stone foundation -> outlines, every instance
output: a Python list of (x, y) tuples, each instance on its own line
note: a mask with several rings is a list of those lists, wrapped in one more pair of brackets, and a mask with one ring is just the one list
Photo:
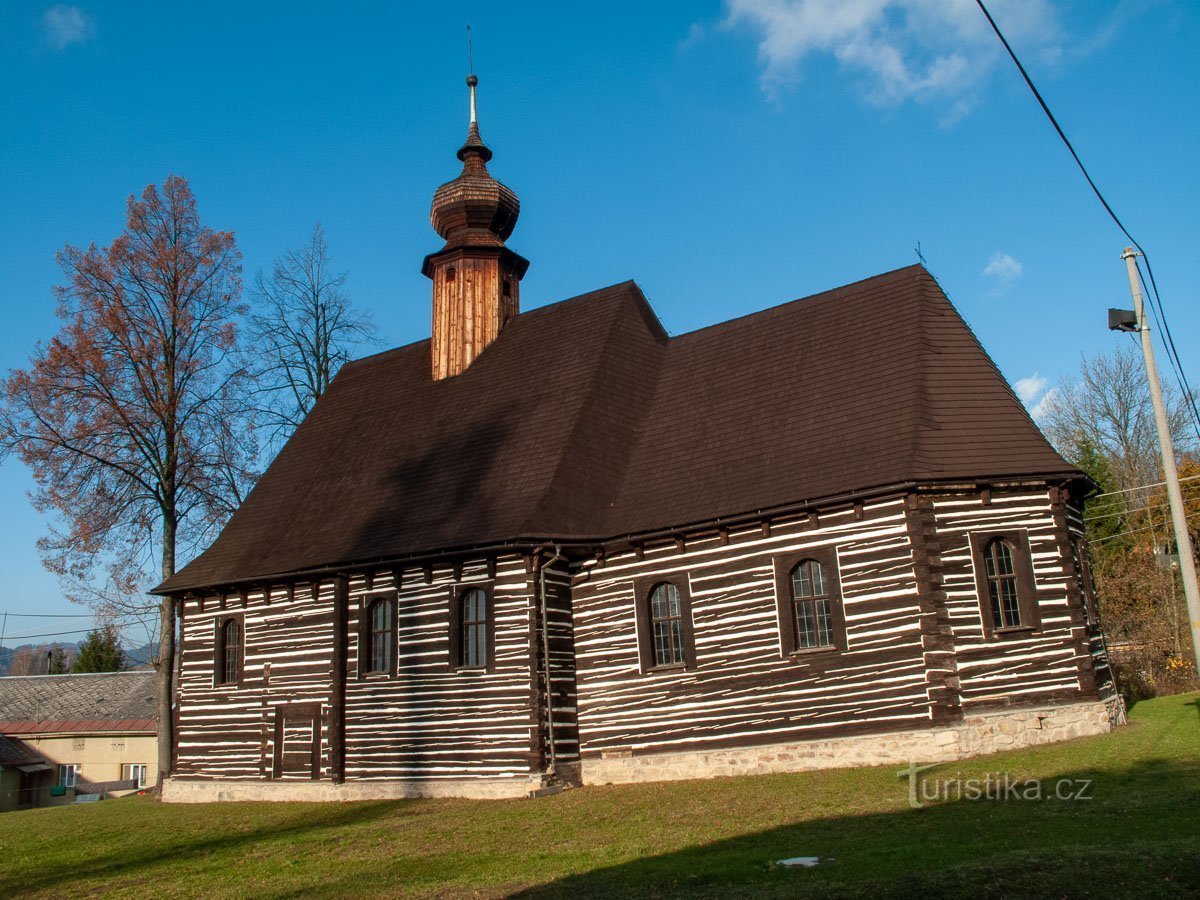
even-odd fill
[(1042, 707), (1032, 707), (966, 714), (962, 721), (951, 726), (732, 749), (640, 755), (613, 755), (582, 761), (583, 784), (615, 784), (763, 774), (864, 766), (943, 762), (1109, 732), (1124, 713), (1110, 702), (1101, 701)]
[(353, 781), (337, 784), (327, 780), (305, 781), (257, 781), (166, 778), (163, 786), (162, 801), (175, 803), (200, 803), (224, 801), (347, 801), (430, 798), (505, 799), (526, 797), (546, 786), (545, 776), (537, 775), (524, 778), (440, 781)]
[(1125, 719), (1120, 700), (968, 713), (955, 725), (878, 734), (860, 735), (744, 748), (641, 755), (618, 751), (608, 756), (562, 765), (554, 787), (544, 774), (518, 778), (445, 781), (352, 781), (338, 784), (328, 781), (264, 781), (167, 778), (162, 797), (165, 802), (192, 803), (223, 801), (343, 801), (424, 798), (503, 799), (530, 797), (567, 784), (615, 784), (765, 774), (848, 767), (942, 762), (1104, 733)]

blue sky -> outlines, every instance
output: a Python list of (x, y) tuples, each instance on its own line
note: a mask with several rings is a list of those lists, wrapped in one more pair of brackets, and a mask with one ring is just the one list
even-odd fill
[[(320, 220), (355, 300), (373, 312), (390, 346), (429, 335), (429, 286), (418, 270), (423, 255), (440, 245), (426, 218), (432, 190), (458, 172), (454, 153), (466, 133), (465, 22), (473, 26), (482, 134), (496, 154), (490, 169), (520, 195), (523, 216), (509, 245), (533, 261), (521, 295), (526, 309), (632, 277), (642, 286), (670, 332), (679, 333), (911, 263), (918, 240), (932, 270), (1005, 373), (1035, 403), (1086, 354), (1112, 346), (1104, 310), (1129, 304), (1119, 234), (1100, 208), (970, 0), (739, 0), (667, 4), (138, 3), (6, 1), (0, 8), (0, 366), (19, 366), (56, 329), (51, 288), (60, 278), (53, 254), (64, 244), (108, 243), (122, 228), (125, 197), (175, 172), (190, 179), (205, 222), (237, 233), (247, 279)], [(1200, 7), (1193, 3), (993, 0), (991, 7), (1111, 201), (1150, 254), (1190, 378), (1200, 383), (1196, 286), (1200, 281), (1200, 139)], [(38, 562), (34, 542), (44, 525), (25, 498), (31, 482), (18, 460), (0, 465), (0, 552), (10, 612), (76, 613)], [(9, 635), (66, 630), (33, 620), (9, 621)]]

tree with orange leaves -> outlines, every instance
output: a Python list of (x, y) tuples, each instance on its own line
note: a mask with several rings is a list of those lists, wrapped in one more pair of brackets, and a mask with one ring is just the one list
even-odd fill
[[(153, 185), (128, 200), (126, 229), (107, 247), (65, 247), (57, 256), (67, 281), (55, 289), (60, 330), (47, 344), (38, 346), (27, 369), (12, 371), (4, 382), (0, 413), (0, 434), (5, 452), (14, 452), (29, 466), (36, 482), (34, 504), (54, 522), (38, 545), (45, 565), (63, 580), (72, 598), (127, 614), (147, 611), (145, 589), (175, 573), (178, 554), (193, 551), (236, 507), (252, 480), (256, 452), (246, 369), (238, 359), (238, 325), (243, 316), (240, 254), (233, 233), (202, 226), (188, 181), (171, 175), (160, 189)], [(170, 771), (172, 678), (176, 625), (173, 601), (159, 601), (159, 771)]]

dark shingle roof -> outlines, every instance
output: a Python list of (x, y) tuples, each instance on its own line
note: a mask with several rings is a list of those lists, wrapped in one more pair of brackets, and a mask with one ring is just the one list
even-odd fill
[(0, 767), (6, 766), (13, 767), (42, 763), (43, 761), (39, 754), (21, 740), (0, 734)]
[(156, 677), (152, 671), (37, 676), (0, 676), (0, 732), (15, 733), (115, 730), (122, 731), (153, 731), (156, 712)]
[(629, 282), (522, 314), (463, 375), (437, 383), (431, 379), (428, 340), (347, 364), (210, 549), (159, 588), (174, 591), (339, 565), (537, 538), (600, 539), (670, 528), (909, 481), (1025, 475), (1076, 475), (1045, 440), (982, 348), (924, 267), (914, 266), (669, 339), (635, 284)]

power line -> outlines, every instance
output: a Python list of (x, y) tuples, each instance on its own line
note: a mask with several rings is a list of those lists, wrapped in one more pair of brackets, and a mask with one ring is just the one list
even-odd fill
[(93, 629), (80, 629), (80, 630), (49, 633), (25, 634), (16, 634), (8, 635), (7, 640), (26, 640), (34, 638), (53, 637), (90, 633)]
[[(1081, 520), (1085, 523), (1102, 519), (1110, 519), (1114, 517), (1118, 517), (1130, 515), (1129, 511), (1123, 510), (1116, 510), (1108, 513), (1101, 513), (1091, 516), (1085, 517)], [(1192, 502), (1200, 502), (1199, 500)]]
[(1132, 236), (1103, 195), (1054, 115), (982, 0), (975, 1), (1015, 65), (1045, 114), (1069, 152), (1095, 195), (1109, 216), (1145, 261), (1147, 274), (1152, 289), (1146, 292), (1151, 298), (1152, 306), (1163, 332), (1163, 343), (1167, 350), (1167, 356), (1185, 394), (1197, 433), (1200, 438), (1200, 414), (1177, 352), (1157, 287), (1149, 256), (1137, 240)]
[(1146, 265), (1153, 291), (1147, 289), (1146, 280), (1142, 277), (1140, 265), (1137, 269), (1139, 280), (1146, 295), (1153, 298), (1152, 310), (1161, 324), (1164, 336), (1163, 343), (1167, 350), (1168, 359), (1181, 385), (1184, 397), (1185, 406), (1191, 414), (1193, 428), (1200, 440), (1200, 410), (1197, 406), (1195, 395), (1186, 376), (1169, 328), (1166, 323), (1165, 315), (1150, 268), (1149, 258), (1138, 248)]
[[(1094, 500), (1106, 497), (1164, 486), (1167, 482), (1156, 482), (1150, 484), (1142, 485), (1098, 494), (1087, 499)], [(1200, 474), (1179, 479), (1180, 483), (1188, 482), (1200, 479)]]
[(34, 618), (92, 618), (97, 614), (40, 614), (20, 613), (4, 612), (3, 614), (9, 617)]
[[(1166, 523), (1153, 523), (1148, 525), (1089, 540), (1088, 543), (1092, 545), (1137, 533), (1162, 527)], [(1185, 517), (1189, 520), (1200, 516), (1200, 510), (1196, 510)]]

